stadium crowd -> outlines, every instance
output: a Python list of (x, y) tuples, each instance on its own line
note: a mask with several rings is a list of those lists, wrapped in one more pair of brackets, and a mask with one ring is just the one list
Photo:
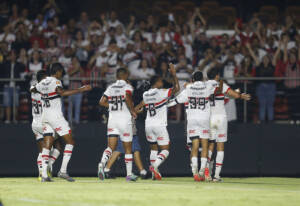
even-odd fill
[[(89, 119), (97, 119), (98, 101), (107, 85), (114, 81), (116, 69), (122, 67), (127, 68), (130, 72), (135, 88), (139, 89), (143, 83), (143, 79), (147, 79), (156, 73), (164, 77), (166, 86), (172, 83), (168, 70), (168, 62), (173, 62), (176, 66), (177, 74), (180, 79), (181, 86), (196, 69), (205, 72), (216, 66), (220, 68), (222, 75), (233, 88), (241, 87), (241, 81), (237, 81), (231, 78), (238, 77), (285, 77), (300, 78), (300, 36), (292, 16), (285, 16), (281, 25), (277, 21), (264, 23), (254, 14), (248, 21), (237, 19), (234, 26), (235, 33), (232, 37), (226, 34), (215, 36), (208, 36), (206, 32), (208, 25), (199, 8), (187, 14), (185, 24), (176, 24), (176, 15), (170, 14), (166, 20), (150, 14), (145, 18), (141, 19), (129, 14), (129, 20), (118, 19), (118, 14), (114, 11), (99, 14), (97, 18), (90, 17), (88, 13), (83, 11), (78, 18), (71, 18), (66, 21), (61, 21), (62, 11), (53, 0), (49, 0), (40, 13), (33, 16), (27, 8), (20, 8), (15, 4), (0, 7), (1, 22), (5, 22), (0, 29), (0, 78), (15, 79), (24, 79), (25, 81), (12, 81), (0, 82), (3, 93), (3, 106), (5, 110), (5, 123), (11, 122), (14, 89), (16, 93), (16, 106), (19, 106), (19, 91), (27, 91), (30, 86), (36, 82), (36, 72), (43, 69), (47, 70), (52, 63), (59, 62), (63, 64), (65, 69), (64, 85), (69, 88), (75, 88), (86, 82), (90, 83), (94, 89), (87, 96), (90, 114)], [(259, 121), (274, 120), (274, 106), (276, 91), (280, 88), (289, 94), (288, 103), (290, 114), (295, 114), (299, 109), (292, 99), (300, 92), (300, 80), (265, 80), (254, 83), (248, 80), (248, 89), (257, 95), (259, 106)], [(78, 123), (80, 119), (80, 111), (82, 100), (82, 93), (69, 98), (69, 111), (74, 107), (74, 122)], [(174, 120), (183, 120), (183, 107), (177, 106)], [(231, 108), (235, 109), (234, 100), (230, 100)], [(87, 78), (84, 80), (71, 80), (83, 77)], [(70, 121), (72, 113), (68, 112)]]

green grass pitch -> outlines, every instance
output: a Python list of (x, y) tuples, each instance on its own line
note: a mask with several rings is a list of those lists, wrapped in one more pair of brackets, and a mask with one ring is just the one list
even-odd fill
[(54, 178), (55, 182), (45, 183), (38, 182), (36, 178), (0, 178), (0, 197), (4, 206), (38, 206), (42, 205), (51, 206), (149, 206), (194, 206), (198, 205), (237, 206), (258, 206), (275, 206), (280, 205), (284, 206), (291, 205), (300, 206), (300, 179), (292, 178), (224, 178), (224, 183), (205, 183), (194, 182), (192, 178), (165, 178), (161, 181), (144, 180), (140, 180), (136, 182), (126, 182), (124, 178), (119, 178), (112, 180), (99, 181), (96, 177), (89, 178), (76, 178), (76, 182), (70, 183), (60, 179)]

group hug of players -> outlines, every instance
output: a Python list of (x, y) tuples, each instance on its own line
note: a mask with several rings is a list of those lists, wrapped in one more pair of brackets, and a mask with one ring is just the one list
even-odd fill
[[(204, 79), (202, 71), (193, 72), (192, 81), (185, 83), (184, 88), (180, 88), (174, 65), (170, 63), (169, 70), (173, 80), (173, 87), (168, 89), (163, 88), (163, 79), (159, 76), (152, 76), (149, 87), (143, 94), (143, 100), (135, 107), (132, 98), (133, 88), (128, 81), (129, 72), (121, 67), (116, 73), (117, 81), (108, 87), (99, 101), (100, 106), (108, 108), (109, 114), (107, 129), (107, 147), (104, 151), (98, 167), (98, 177), (102, 180), (109, 178), (110, 168), (117, 156), (121, 153), (125, 153), (126, 181), (136, 181), (138, 177), (132, 173), (132, 168), (134, 156), (142, 178), (146, 178), (147, 172), (143, 167), (138, 154), (131, 154), (139, 147), (136, 133), (135, 120), (139, 114), (146, 110), (147, 114), (145, 124), (146, 137), (151, 149), (150, 156), (150, 165), (149, 169), (152, 174), (152, 179), (161, 180), (162, 176), (159, 171), (159, 167), (169, 156), (170, 139), (167, 128), (167, 114), (168, 108), (180, 103), (185, 105), (187, 125), (186, 124), (187, 141), (191, 152), (190, 159), (194, 181), (221, 181), (220, 174), (224, 157), (224, 144), (227, 140), (227, 121), (224, 97), (239, 99), (250, 100), (250, 95), (233, 90), (219, 78), (219, 68), (212, 68)], [(73, 151), (74, 143), (71, 130), (63, 115), (61, 97), (73, 95), (91, 90), (91, 86), (87, 85), (74, 90), (64, 90), (60, 80), (63, 75), (63, 65), (56, 63), (51, 67), (49, 76), (45, 71), (38, 71), (37, 76), (38, 83), (31, 87), (32, 107), (33, 122), (32, 129), (36, 137), (39, 149), (39, 153), (37, 161), (40, 181), (47, 182), (52, 181), (52, 166), (62, 150), (61, 139), (65, 142), (62, 164), (57, 176), (71, 182), (75, 180), (68, 175), (67, 168)], [(213, 179), (211, 176), (214, 163), (211, 159), (216, 141), (217, 147), (216, 162)], [(201, 145), (201, 163), (199, 170), (198, 161), (200, 143)]]

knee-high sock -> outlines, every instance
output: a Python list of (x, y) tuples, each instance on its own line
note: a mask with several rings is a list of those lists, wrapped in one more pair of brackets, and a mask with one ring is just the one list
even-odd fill
[(220, 173), (222, 168), (224, 156), (224, 151), (219, 151), (217, 152), (216, 161), (216, 166), (215, 173), (215, 177), (218, 178), (220, 177)]
[(104, 151), (102, 156), (100, 164), (102, 164), (103, 168), (104, 167), (111, 156), (112, 154), (112, 149), (109, 147), (107, 147)]
[(191, 166), (193, 175), (194, 175), (198, 173), (198, 157), (192, 157), (191, 160)]
[(66, 144), (64, 152), (63, 159), (61, 167), (60, 172), (65, 173), (67, 173), (67, 167), (70, 159), (72, 155), (73, 148), (74, 146), (70, 144)]
[(127, 175), (128, 176), (132, 175), (132, 170), (133, 156), (132, 154), (125, 154), (125, 160)]
[(49, 166), (52, 166), (56, 160), (59, 156), (60, 155), (60, 151), (58, 149), (54, 148), (52, 151), (51, 149), (49, 161)]
[(49, 161), (49, 158), (50, 150), (49, 150), (45, 148), (43, 148), (42, 153), (42, 176), (43, 178), (47, 178), (48, 177), (47, 170), (48, 165)]
[(204, 173), (206, 166), (207, 162), (207, 158), (205, 158), (201, 157), (201, 165), (199, 173), (202, 175), (202, 173)]
[(150, 155), (150, 163), (153, 167), (155, 161), (156, 161), (157, 156), (158, 152), (157, 150), (151, 150)]
[(208, 154), (207, 163), (206, 167), (209, 168), (209, 166), (211, 159), (212, 155), (212, 151), (210, 150), (208, 150)]
[(39, 174), (43, 173), (42, 172), (42, 153), (39, 153), (39, 154), (37, 158), (37, 163)]
[(169, 154), (169, 151), (167, 150), (162, 150), (157, 156), (157, 157), (153, 165), (153, 167), (158, 168), (165, 160), (165, 158), (166, 160)]

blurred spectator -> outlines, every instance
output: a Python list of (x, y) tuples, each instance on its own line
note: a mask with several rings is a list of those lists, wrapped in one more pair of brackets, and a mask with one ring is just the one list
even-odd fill
[[(74, 115), (74, 121), (77, 125), (80, 121), (80, 112), (81, 108), (82, 94), (80, 93), (81, 94), (76, 94), (68, 97), (68, 120), (72, 123), (73, 113)], [(71, 64), (68, 69), (67, 72), (70, 78), (77, 78), (84, 77), (84, 72), (80, 65), (80, 63), (77, 57), (73, 57), (72, 60)], [(82, 81), (80, 80), (71, 80), (69, 85), (69, 89), (74, 89), (78, 88), (82, 86)], [(73, 112), (73, 107), (74, 109), (74, 113)]]
[[(17, 62), (17, 56), (16, 51), (12, 50), (9, 57), (8, 61), (4, 63), (3, 70), (3, 78), (7, 78), (11, 80), (10, 81), (5, 83), (4, 87), (3, 96), (3, 104), (5, 108), (5, 110), (6, 118), (5, 123), (9, 123), (11, 122), (11, 118), (13, 106), (15, 106), (15, 110), (17, 111), (17, 108), (19, 104), (19, 97), (20, 87), (22, 84), (22, 82), (16, 82), (12, 80), (21, 78), (23, 74), (25, 71), (25, 67), (26, 66), (21, 63)], [(15, 118), (12, 119), (16, 119), (17, 115), (17, 112), (15, 114)]]
[(43, 68), (43, 63), (41, 59), (40, 54), (38, 51), (34, 51), (32, 55), (31, 61), (29, 62), (28, 69), (29, 70), (27, 74), (31, 80), (30, 84), (32, 85), (36, 83), (37, 83), (36, 75), (38, 71), (42, 70)]

